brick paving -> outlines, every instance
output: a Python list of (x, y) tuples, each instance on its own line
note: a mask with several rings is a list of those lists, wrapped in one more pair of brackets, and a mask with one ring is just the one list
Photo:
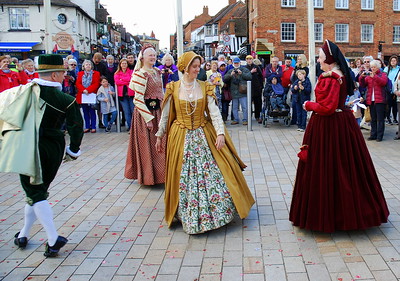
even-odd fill
[[(288, 220), (288, 214), (297, 162), (297, 153), (303, 134), (296, 131), (295, 127), (286, 127), (281, 123), (272, 123), (266, 128), (256, 123), (249, 133), (243, 125), (227, 126), (241, 157), (248, 166), (244, 173), (256, 201), (249, 216), (244, 221), (238, 218), (226, 227), (204, 234), (190, 236), (185, 234), (178, 223), (169, 229), (163, 219), (163, 186), (143, 187), (123, 177), (123, 172), (128, 141), (128, 133), (106, 133), (86, 134), (82, 147), (83, 155), (77, 161), (63, 164), (51, 188), (49, 201), (53, 207), (55, 222), (61, 235), (68, 237), (69, 242), (61, 251), (59, 257), (46, 259), (43, 255), (46, 236), (44, 231), (38, 223), (33, 227), (28, 246), (25, 250), (18, 250), (13, 243), (13, 235), (22, 228), (23, 218), (24, 195), (16, 174), (0, 174), (0, 279), (6, 281), (35, 280), (69, 280), (73, 281), (90, 280), (96, 281), (107, 280), (123, 281), (132, 280), (178, 281), (211, 280), (235, 281), (284, 280), (400, 280), (400, 176), (399, 163), (400, 155), (399, 142), (393, 141), (396, 127), (387, 125), (384, 142), (367, 142), (391, 212), (388, 223), (365, 231), (338, 232), (329, 234), (307, 231), (293, 227)], [(362, 131), (367, 138), (368, 132)]]

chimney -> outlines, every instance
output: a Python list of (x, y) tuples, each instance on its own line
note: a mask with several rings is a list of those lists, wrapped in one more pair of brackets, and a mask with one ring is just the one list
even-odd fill
[(236, 0), (229, 0), (229, 5), (232, 5), (236, 3), (238, 1)]
[(203, 15), (208, 15), (206, 16), (210, 15), (208, 13), (208, 6), (203, 6)]

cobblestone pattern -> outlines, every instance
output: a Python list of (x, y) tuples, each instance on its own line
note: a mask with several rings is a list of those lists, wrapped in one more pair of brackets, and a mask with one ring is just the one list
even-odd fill
[[(227, 126), (243, 160), (248, 166), (244, 173), (256, 201), (249, 216), (244, 221), (238, 218), (226, 227), (204, 234), (189, 236), (182, 231), (182, 227), (178, 223), (169, 229), (163, 219), (163, 186), (150, 187), (142, 186), (123, 177), (123, 172), (128, 141), (128, 133), (86, 134), (82, 146), (83, 154), (77, 161), (63, 164), (51, 188), (49, 201), (52, 205), (59, 234), (68, 237), (69, 241), (60, 253), (59, 257), (46, 259), (43, 255), (46, 236), (44, 231), (38, 223), (33, 227), (28, 246), (25, 250), (16, 249), (13, 243), (13, 236), (23, 225), (24, 194), (18, 180), (18, 175), (0, 173), (0, 279), (6, 281), (33, 280), (68, 280), (72, 281), (91, 280), (95, 281), (110, 280), (120, 281), (137, 280), (175, 281), (213, 280), (233, 281), (274, 280), (340, 280), (400, 280), (400, 199), (399, 142), (391, 140), (396, 132), (394, 127), (387, 127), (384, 142), (367, 142), (384, 190), (391, 214), (387, 224), (364, 231), (339, 232), (332, 234), (326, 234), (302, 230), (293, 227), (288, 220), (288, 214), (297, 162), (297, 153), (303, 134), (282, 124), (274, 123), (265, 128), (257, 124), (250, 133), (245, 126)], [(362, 131), (367, 138), (368, 132)]]

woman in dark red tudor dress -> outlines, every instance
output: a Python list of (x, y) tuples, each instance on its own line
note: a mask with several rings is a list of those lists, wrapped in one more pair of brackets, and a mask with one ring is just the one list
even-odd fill
[(295, 226), (315, 231), (332, 232), (339, 230), (350, 230), (363, 229), (376, 226), (386, 222), (389, 214), (386, 202), (371, 158), (362, 135), (352, 112), (345, 108), (345, 101), (348, 94), (352, 95), (354, 84), (350, 77), (348, 66), (342, 53), (334, 43), (327, 40), (319, 53), (319, 61), (324, 72), (320, 77), (315, 89), (316, 102), (308, 101), (304, 103), (304, 108), (313, 113), (304, 136), (302, 150), (299, 154), (300, 160), (298, 165), (289, 218)]

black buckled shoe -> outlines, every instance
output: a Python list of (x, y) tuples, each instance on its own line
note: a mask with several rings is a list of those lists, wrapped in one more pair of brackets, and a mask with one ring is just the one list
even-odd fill
[(15, 234), (14, 244), (20, 248), (23, 249), (27, 246), (28, 240), (28, 239), (29, 238), (25, 237), (18, 238), (20, 232), (19, 232)]
[(59, 251), (68, 241), (68, 239), (64, 237), (60, 236), (59, 235), (56, 242), (53, 246), (49, 246), (49, 245), (47, 242), (46, 245), (44, 255), (44, 256), (49, 257), (55, 257), (57, 256)]

